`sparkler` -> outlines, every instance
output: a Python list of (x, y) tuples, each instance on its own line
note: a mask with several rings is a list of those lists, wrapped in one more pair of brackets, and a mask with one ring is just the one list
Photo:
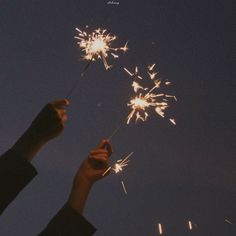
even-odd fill
[(79, 40), (78, 41), (77, 43), (84, 53), (85, 54), (81, 57), (85, 60), (94, 61), (98, 59), (101, 59), (104, 65), (106, 70), (107, 70), (113, 66), (109, 65), (106, 58), (111, 54), (115, 59), (119, 57), (117, 53), (120, 51), (126, 52), (128, 49), (128, 42), (126, 42), (124, 46), (116, 48), (112, 47), (112, 42), (118, 38), (114, 35), (109, 34), (106, 29), (103, 29), (99, 28), (95, 30), (91, 33), (87, 33), (86, 31), (83, 31), (78, 28), (76, 28), (77, 33), (78, 31), (78, 36), (73, 37)]
[[(147, 67), (148, 80), (144, 77), (140, 76), (138, 67), (136, 66), (133, 72), (124, 67), (124, 71), (128, 73), (129, 76), (133, 78), (133, 81), (131, 85), (136, 96), (132, 98), (127, 105), (127, 106), (131, 108), (131, 112), (128, 115), (126, 125), (130, 124), (131, 120), (135, 117), (135, 121), (136, 123), (140, 120), (144, 122), (146, 121), (149, 115), (148, 111), (153, 108), (157, 114), (163, 118), (165, 118), (165, 111), (169, 106), (169, 100), (171, 99), (177, 101), (176, 96), (168, 94), (157, 92), (162, 89), (162, 85), (168, 86), (172, 83), (168, 81), (161, 81), (161, 79), (156, 77), (159, 73), (154, 70), (156, 65), (152, 64)], [(113, 132), (110, 136), (108, 140), (112, 138), (123, 125), (119, 125)], [(169, 121), (174, 125), (176, 125), (176, 122), (174, 118), (169, 118)], [(140, 83), (146, 82), (147, 80), (150, 84), (151, 82), (151, 86), (146, 86)]]
[(111, 166), (101, 175), (104, 176), (108, 173), (109, 170), (110, 172), (111, 168), (115, 173), (116, 174), (117, 174), (122, 171), (123, 171), (123, 168), (129, 165), (127, 164), (131, 161), (129, 159), (133, 154), (135, 152), (132, 152), (128, 154), (124, 159), (120, 159), (116, 161), (116, 163), (112, 166)]
[[(81, 78), (83, 78), (90, 65), (92, 61), (94, 61), (98, 59), (101, 59), (103, 63), (106, 70), (107, 70), (113, 66), (108, 64), (107, 59), (109, 55), (114, 56), (112, 57), (116, 59), (119, 58), (118, 52), (123, 50), (124, 54), (128, 49), (128, 42), (126, 42), (124, 46), (116, 48), (112, 46), (112, 43), (116, 40), (117, 36), (109, 34), (106, 29), (103, 29), (99, 28), (90, 33), (83, 31), (78, 28), (76, 28), (78, 35), (73, 38), (78, 39), (77, 43), (82, 50), (83, 54), (82, 58), (83, 60), (87, 60), (89, 61), (85, 67), (84, 68), (81, 74)], [(77, 87), (78, 83), (78, 79), (77, 79), (73, 87), (71, 88), (66, 97), (67, 99), (72, 94), (73, 90)]]
[(132, 152), (129, 154), (123, 159), (118, 160), (114, 165), (112, 169), (113, 169), (116, 174), (124, 170), (123, 169), (123, 168), (129, 165), (127, 164), (131, 161), (129, 159), (133, 154), (135, 152)]
[[(147, 73), (152, 84), (151, 88), (146, 87), (142, 86), (140, 82), (144, 80), (139, 74), (137, 65), (135, 68), (135, 70), (133, 73), (126, 68), (123, 69), (133, 78), (139, 81), (133, 81), (132, 86), (135, 93), (135, 97), (130, 100), (127, 106), (131, 108), (131, 112), (129, 114), (127, 118), (127, 124), (129, 124), (131, 120), (135, 117), (136, 122), (140, 120), (144, 122), (149, 117), (148, 109), (153, 108), (158, 115), (164, 118), (165, 116), (165, 111), (168, 106), (168, 99), (172, 98), (177, 101), (176, 97), (172, 95), (157, 92), (161, 88), (162, 82), (161, 80), (156, 78), (159, 72), (154, 71), (155, 64), (152, 65), (148, 66), (148, 70)], [(176, 125), (175, 119), (171, 118), (169, 120), (172, 124)], [(171, 83), (168, 81), (163, 83), (168, 86)]]
[[(113, 170), (115, 174), (117, 174), (123, 171), (123, 168), (128, 166), (129, 161), (130, 162), (129, 158), (133, 155), (134, 152), (132, 152), (128, 154), (125, 158), (117, 160), (115, 164), (114, 165), (109, 167), (102, 175), (103, 176), (104, 176), (111, 170)], [(123, 180), (121, 180), (121, 183), (124, 193), (127, 194), (127, 191)]]

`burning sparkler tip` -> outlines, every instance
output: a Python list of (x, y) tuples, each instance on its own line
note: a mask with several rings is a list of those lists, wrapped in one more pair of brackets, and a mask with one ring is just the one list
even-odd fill
[[(116, 36), (109, 34), (106, 29), (103, 29), (99, 28), (90, 33), (83, 31), (78, 28), (76, 28), (77, 33), (78, 31), (78, 36), (74, 37), (79, 40), (78, 41), (77, 43), (84, 53), (84, 55), (82, 56), (84, 60), (91, 60), (92, 57), (95, 61), (97, 59), (101, 59), (102, 60), (105, 67), (107, 69), (111, 68), (111, 66), (107, 63), (106, 59), (109, 55), (109, 53), (115, 58), (116, 58), (120, 57), (116, 54), (115, 54), (111, 52), (116, 52), (119, 50), (125, 52), (128, 50), (128, 45), (127, 47), (128, 41), (123, 47), (117, 48), (115, 48), (111, 47), (112, 42), (116, 39)], [(86, 28), (88, 28), (87, 25)]]

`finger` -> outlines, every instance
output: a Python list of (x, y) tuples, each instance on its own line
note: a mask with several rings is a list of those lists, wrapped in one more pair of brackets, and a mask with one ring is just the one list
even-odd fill
[(59, 116), (62, 117), (65, 115), (66, 115), (66, 110), (64, 109), (56, 109)]
[(102, 154), (106, 154), (107, 156), (108, 152), (106, 149), (93, 149), (95, 150), (91, 150), (90, 153), (90, 154), (94, 155), (102, 153)]
[(68, 117), (65, 113), (62, 117), (62, 121), (65, 122), (68, 120)]
[(102, 170), (107, 168), (108, 167), (108, 163), (106, 159), (105, 158), (91, 157), (93, 158), (89, 158), (88, 161), (93, 168), (97, 170), (102, 169)]
[(103, 162), (107, 162), (108, 161), (106, 157), (107, 156), (89, 156), (89, 160), (94, 160)]
[(108, 152), (109, 157), (111, 155), (113, 151), (112, 152), (112, 147), (109, 141), (107, 140), (105, 140), (105, 144), (104, 147)]
[(104, 140), (106, 139), (103, 140), (98, 144), (97, 149), (105, 149), (108, 151), (109, 157), (112, 153), (112, 149), (111, 145), (108, 140)]
[(57, 99), (59, 100), (55, 100), (49, 103), (52, 105), (56, 108), (63, 108), (64, 106), (68, 106), (69, 105), (69, 101), (66, 99)]
[(101, 141), (96, 147), (96, 149), (104, 149), (104, 145), (106, 144), (106, 140), (105, 139)]
[(107, 161), (108, 159), (108, 155), (106, 154), (98, 154), (96, 155), (89, 155), (88, 158), (91, 159), (95, 159), (100, 160), (98, 159), (105, 160)]

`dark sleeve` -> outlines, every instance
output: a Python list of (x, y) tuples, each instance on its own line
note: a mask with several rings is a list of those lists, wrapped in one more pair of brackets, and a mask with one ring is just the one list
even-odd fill
[(60, 236), (90, 236), (94, 234), (96, 230), (86, 219), (67, 204), (64, 205), (64, 206), (49, 223), (44, 231), (39, 234), (39, 236), (51, 236), (55, 235)]
[(4, 154), (0, 157), (0, 215), (4, 211), (7, 206), (13, 201), (18, 194), (34, 177), (37, 173), (37, 172), (33, 166), (23, 157), (19, 155), (12, 149), (10, 149)]

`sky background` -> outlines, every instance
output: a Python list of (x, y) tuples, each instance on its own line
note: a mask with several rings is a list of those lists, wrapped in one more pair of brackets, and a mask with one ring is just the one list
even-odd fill
[[(136, 1), (119, 1), (119, 5), (107, 4), (107, 1), (45, 0), (0, 0), (0, 153), (4, 152), (11, 146), (30, 124), (32, 120), (44, 105), (51, 100), (65, 97), (72, 85), (76, 81), (87, 62), (81, 60), (81, 52), (73, 38), (76, 34), (75, 27), (84, 29), (87, 24), (91, 30), (101, 27), (118, 36), (114, 46), (120, 46), (129, 40), (129, 51), (117, 60), (107, 59), (113, 66), (111, 70), (106, 71), (101, 61), (93, 62), (70, 99), (71, 104), (68, 110), (69, 118), (63, 135), (48, 143), (33, 162), (39, 174), (22, 192), (0, 218), (0, 235), (7, 236), (23, 235), (32, 236), (40, 232), (65, 202), (68, 196), (74, 174), (87, 153), (102, 139), (108, 137), (119, 124), (125, 124), (112, 139), (114, 153), (110, 160), (115, 161), (134, 151), (130, 165), (119, 175), (112, 174), (95, 185), (90, 194), (85, 213), (86, 218), (98, 228), (96, 236), (152, 236), (157, 235), (157, 224), (162, 223), (165, 235), (231, 236), (235, 233), (236, 215), (236, 190), (235, 105), (236, 99), (233, 60), (233, 1), (220, 0), (210, 1), (158, 0)], [(161, 77), (173, 82), (169, 90), (179, 98), (168, 111), (168, 115), (176, 117), (176, 126), (152, 113), (147, 121), (125, 126), (126, 118), (129, 111), (126, 104), (133, 94), (130, 85), (130, 78), (121, 67), (134, 68), (137, 64), (143, 74), (146, 70), (146, 66), (155, 62)], [(190, 232), (187, 227), (187, 220), (194, 222), (194, 230)], [(129, 194), (125, 195), (120, 184), (123, 179)], [(225, 219), (231, 220), (232, 224), (227, 223)]]

